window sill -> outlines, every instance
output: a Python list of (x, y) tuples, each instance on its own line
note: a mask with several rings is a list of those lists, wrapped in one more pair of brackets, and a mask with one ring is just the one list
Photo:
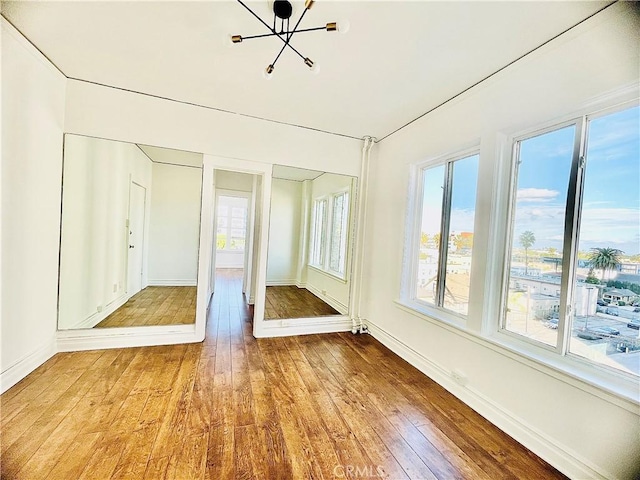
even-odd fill
[(466, 320), (465, 318), (450, 311), (433, 306), (433, 307), (417, 302), (405, 300), (397, 300), (396, 304), (405, 310), (425, 320), (438, 324), (443, 323), (455, 328), (466, 330)]
[(640, 379), (622, 373), (609, 370), (575, 356), (561, 356), (544, 348), (538, 347), (509, 335), (499, 332), (484, 336), (470, 330), (459, 321), (453, 321), (429, 312), (416, 310), (412, 305), (400, 300), (395, 300), (396, 305), (401, 309), (442, 328), (492, 350), (511, 359), (625, 409), (638, 415), (640, 402)]

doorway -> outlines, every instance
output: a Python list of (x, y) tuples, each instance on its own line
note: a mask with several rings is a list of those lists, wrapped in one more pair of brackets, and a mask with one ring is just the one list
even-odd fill
[(128, 244), (127, 267), (128, 271), (127, 282), (127, 296), (131, 297), (142, 290), (143, 286), (144, 234), (146, 199), (146, 188), (132, 181), (130, 187), (129, 217), (128, 222)]
[(250, 194), (243, 192), (231, 192), (222, 190), (217, 192), (216, 197), (216, 269), (244, 269), (246, 248), (248, 244), (247, 238), (250, 200)]

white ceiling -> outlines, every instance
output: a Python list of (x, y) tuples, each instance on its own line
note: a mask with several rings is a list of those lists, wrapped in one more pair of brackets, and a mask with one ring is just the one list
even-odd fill
[(203, 163), (203, 154), (184, 151), (160, 147), (143, 145), (137, 145), (153, 162), (176, 165), (191, 166), (201, 168)]
[[(299, 28), (320, 26), (332, 21), (349, 20), (351, 30), (346, 34), (322, 31), (298, 34), (291, 43), (302, 53), (320, 64), (320, 74), (314, 75), (291, 50), (285, 51), (277, 64), (272, 80), (266, 81), (261, 74), (283, 44), (276, 38), (249, 40), (237, 45), (223, 45), (230, 34), (248, 35), (266, 33), (266, 29), (238, 3), (232, 1), (166, 2), (144, 1), (2, 2), (2, 14), (68, 76), (215, 108), (360, 138), (366, 134), (381, 138), (448, 99), (602, 8), (607, 2), (529, 2), (317, 1)], [(272, 17), (268, 0), (248, 3), (269, 23)], [(297, 20), (304, 2), (295, 0), (293, 18)]]
[(272, 174), (273, 178), (277, 178), (287, 180), (297, 181), (312, 180), (322, 175), (325, 172), (280, 165), (274, 165)]

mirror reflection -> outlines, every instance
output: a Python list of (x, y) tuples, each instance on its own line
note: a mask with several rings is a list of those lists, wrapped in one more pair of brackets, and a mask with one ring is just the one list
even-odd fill
[(356, 177), (276, 165), (273, 170), (271, 198), (265, 308), (265, 320), (305, 318), (348, 314), (350, 287), (350, 259)]
[(73, 329), (188, 324), (195, 323), (196, 292), (203, 155), (195, 153), (96, 138), (66, 134), (64, 146), (58, 324), (60, 330)]

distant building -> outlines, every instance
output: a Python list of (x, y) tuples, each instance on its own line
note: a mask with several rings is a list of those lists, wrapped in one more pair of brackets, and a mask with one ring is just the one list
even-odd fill
[(620, 265), (619, 263), (617, 270), (622, 274), (636, 275), (640, 275), (640, 264), (632, 263), (621, 263)]
[(605, 301), (619, 303), (617, 302), (623, 301), (628, 304), (633, 298), (639, 296), (634, 292), (627, 289), (619, 289), (613, 288), (606, 290), (603, 294), (603, 298)]
[[(544, 318), (552, 312), (556, 312), (559, 310), (561, 289), (560, 278), (552, 276), (531, 277), (527, 276), (514, 276), (512, 273), (510, 285), (510, 290), (515, 291), (521, 291), (527, 296), (528, 314), (533, 317), (540, 319)], [(598, 296), (598, 286), (586, 283), (578, 282), (576, 285), (573, 299), (574, 303), (574, 314), (579, 317), (590, 315), (595, 315), (596, 311)]]

